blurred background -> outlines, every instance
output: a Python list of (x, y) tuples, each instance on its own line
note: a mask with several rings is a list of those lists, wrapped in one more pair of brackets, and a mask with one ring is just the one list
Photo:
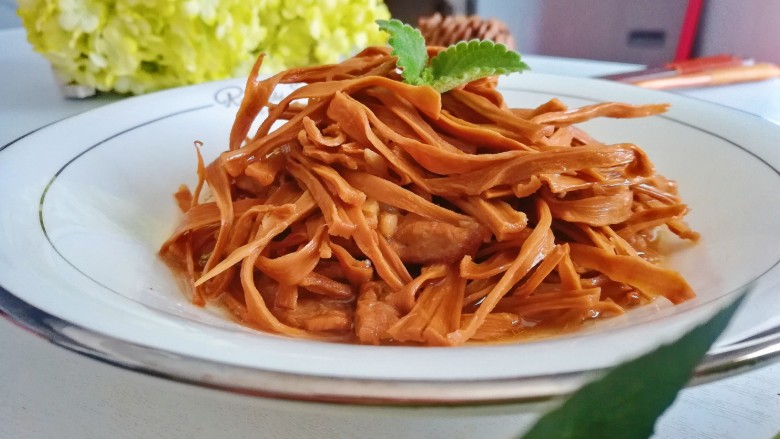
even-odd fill
[(647, 64), (660, 64), (674, 59), (681, 39), (681, 31), (689, 4), (700, 7), (700, 15), (693, 25), (690, 57), (727, 53), (763, 61), (780, 63), (780, 1), (774, 0), (513, 0), (387, 0), (392, 15), (414, 24), (418, 17), (435, 13), (476, 14), (486, 18), (495, 17), (506, 22), (521, 53)]
[[(495, 17), (506, 22), (521, 53), (647, 64), (658, 64), (674, 59), (679, 45), (683, 23), (689, 3), (700, 3), (701, 11), (695, 24), (690, 56), (703, 56), (721, 53), (728, 53), (764, 61), (780, 63), (780, 1), (774, 0), (516, 0), (385, 0), (393, 16), (410, 23), (417, 23), (417, 18), (439, 12), (446, 14), (476, 14), (486, 18)], [(19, 27), (21, 23), (15, 12), (17, 0), (0, 0), (0, 29)]]
[(14, 27), (20, 27), (21, 23), (20, 19), (16, 15), (15, 11), (16, 5), (16, 0), (0, 0), (0, 30), (9, 28)]

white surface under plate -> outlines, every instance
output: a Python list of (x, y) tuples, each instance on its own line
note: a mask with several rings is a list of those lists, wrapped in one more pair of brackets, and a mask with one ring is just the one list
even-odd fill
[(503, 401), (550, 396), (570, 391), (592, 372), (609, 367), (676, 337), (717, 310), (748, 284), (753, 284), (752, 294), (711, 354), (734, 351), (735, 343), (758, 334), (776, 334), (780, 319), (777, 289), (780, 279), (780, 215), (776, 214), (780, 195), (780, 127), (750, 115), (692, 99), (603, 81), (524, 73), (502, 80), (502, 91), (511, 106), (535, 106), (556, 96), (572, 107), (602, 101), (621, 101), (635, 104), (669, 102), (672, 110), (662, 116), (627, 120), (599, 119), (582, 125), (592, 136), (607, 143), (632, 142), (646, 150), (660, 173), (678, 181), (682, 197), (693, 210), (687, 220), (703, 237), (697, 245), (672, 244), (668, 263), (683, 274), (698, 294), (696, 299), (676, 307), (646, 307), (574, 334), (536, 342), (452, 348), (381, 347), (333, 344), (291, 339), (242, 328), (214, 311), (193, 306), (183, 297), (173, 276), (155, 253), (174, 227), (179, 215), (171, 195), (181, 183), (195, 183), (194, 140), (202, 140), (207, 161), (224, 149), (240, 96), (243, 80), (211, 83), (131, 98), (71, 118), (42, 129), (0, 149), (0, 304), (10, 316), (59, 343), (118, 365), (189, 382), (259, 394), (304, 399), (350, 401), (467, 403), (477, 401)]

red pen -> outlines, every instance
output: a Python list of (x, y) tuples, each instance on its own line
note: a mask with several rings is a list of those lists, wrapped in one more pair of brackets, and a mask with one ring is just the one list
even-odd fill
[(722, 54), (710, 56), (690, 59), (689, 60), (669, 62), (662, 66), (652, 67), (637, 71), (611, 75), (603, 76), (600, 78), (628, 83), (632, 83), (693, 73), (711, 69), (739, 66), (746, 62), (741, 58), (733, 55)]
[(721, 85), (763, 80), (778, 77), (780, 77), (780, 68), (774, 64), (768, 63), (760, 63), (752, 65), (744, 65), (696, 71), (678, 75), (666, 77), (642, 80), (637, 82), (633, 82), (633, 84), (641, 87), (655, 89), (664, 89)]

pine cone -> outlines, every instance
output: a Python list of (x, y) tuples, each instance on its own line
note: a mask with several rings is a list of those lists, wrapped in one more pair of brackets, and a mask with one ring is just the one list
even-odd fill
[(429, 46), (447, 46), (461, 41), (475, 39), (489, 40), (503, 44), (510, 49), (514, 49), (514, 39), (505, 23), (496, 19), (484, 19), (478, 16), (457, 15), (444, 17), (437, 12), (431, 16), (418, 18), (418, 27)]

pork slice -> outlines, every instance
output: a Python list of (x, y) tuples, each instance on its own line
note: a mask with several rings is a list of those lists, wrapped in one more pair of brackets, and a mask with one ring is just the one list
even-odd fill
[(403, 262), (407, 263), (428, 265), (433, 264), (450, 264), (459, 262), (466, 255), (474, 255), (481, 243), (490, 238), (490, 233), (486, 228), (475, 222), (458, 226), (409, 214), (400, 221), (391, 240), (391, 244)]
[(291, 325), (305, 329), (312, 332), (320, 332), (343, 333), (348, 332), (352, 327), (352, 314), (348, 303), (339, 301), (303, 299), (299, 299), (296, 308), (292, 310), (277, 308), (276, 311), (284, 321)]
[(398, 309), (388, 302), (388, 294), (385, 290), (380, 282), (368, 282), (361, 287), (355, 313), (355, 333), (361, 343), (378, 345), (391, 338), (386, 331), (400, 319), (400, 313)]

